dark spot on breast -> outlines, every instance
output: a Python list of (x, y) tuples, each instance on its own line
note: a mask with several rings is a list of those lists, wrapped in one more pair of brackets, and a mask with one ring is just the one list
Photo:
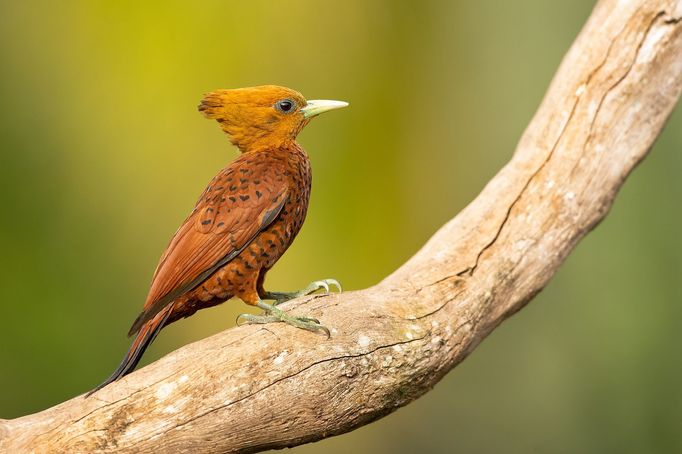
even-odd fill
[(239, 170), (240, 172), (244, 174), (249, 173), (249, 170), (247, 169), (243, 169), (243, 168)]
[(222, 221), (218, 223), (217, 226), (218, 227), (222, 227), (225, 223)]
[(234, 272), (237, 276), (242, 277), (243, 277), (243, 274), (237, 269), (235, 269)]
[(247, 195), (241, 195), (239, 196), (242, 201), (245, 201), (249, 199), (250, 197)]
[(255, 185), (256, 183), (257, 185), (261, 183), (261, 180), (257, 179), (256, 179), (253, 181)]
[(240, 178), (240, 183), (244, 183), (248, 182), (248, 179), (246, 178)]
[(205, 220), (200, 223), (203, 225), (207, 225), (212, 223), (213, 221), (209, 219), (207, 220)]
[(217, 187), (213, 190), (218, 191), (225, 189), (224, 188), (224, 186), (220, 186), (218, 187)]
[(257, 198), (261, 199), (260, 198), (262, 197), (262, 193), (260, 191), (256, 190), (256, 193), (255, 191)]
[(230, 201), (235, 202), (236, 202), (236, 198), (233, 196), (231, 196), (229, 197)]
[(210, 207), (205, 210), (208, 212), (212, 212), (215, 210), (211, 207)]
[(235, 191), (237, 188), (237, 186), (235, 185), (233, 185), (229, 187), (230, 192), (231, 191)]
[(247, 262), (246, 261), (245, 266), (246, 268), (250, 270), (255, 268), (249, 263)]

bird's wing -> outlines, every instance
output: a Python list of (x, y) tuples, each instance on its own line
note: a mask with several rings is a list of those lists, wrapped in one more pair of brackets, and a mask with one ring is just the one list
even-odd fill
[(143, 310), (130, 329), (129, 336), (135, 334), (145, 322), (151, 319), (176, 298), (198, 286), (212, 274), (242, 252), (259, 233), (270, 225), (279, 214), (288, 197), (287, 185), (274, 168), (262, 168), (262, 172), (254, 173), (244, 161), (238, 159), (216, 176), (204, 192), (193, 211), (174, 235), (155, 272), (150, 290)]

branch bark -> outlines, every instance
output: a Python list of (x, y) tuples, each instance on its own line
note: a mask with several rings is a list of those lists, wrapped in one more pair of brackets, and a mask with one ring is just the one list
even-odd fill
[(180, 349), (88, 398), (78, 397), (39, 413), (0, 423), (0, 452), (249, 452), (293, 446), (349, 431), (383, 416), (419, 397), (471, 352), (499, 323), (520, 309), (543, 288), (578, 241), (605, 217), (626, 177), (651, 148), (682, 91), (682, 0), (601, 0), (565, 58), (536, 115), (522, 137), (513, 157), (470, 205), (437, 232), (417, 254), (385, 280), (372, 288), (335, 295), (310, 297), (292, 302), (287, 309), (313, 314), (333, 329), (331, 339), (281, 325), (237, 327)]

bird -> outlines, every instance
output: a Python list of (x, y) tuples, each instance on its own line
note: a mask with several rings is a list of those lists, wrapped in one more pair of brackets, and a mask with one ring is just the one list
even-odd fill
[(322, 290), (329, 293), (333, 287), (342, 292), (341, 286), (335, 278), (315, 281), (302, 290), (291, 292), (268, 292), (263, 288), (266, 274), (289, 247), (300, 230), (306, 216), (311, 189), (312, 175), (309, 157), (296, 140), (298, 134), (316, 115), (348, 106), (347, 102), (328, 100), (306, 100), (298, 91), (275, 85), (253, 87), (215, 90), (204, 95), (197, 109), (207, 118), (215, 120), (241, 153), (211, 180), (189, 215), (175, 233), (158, 263), (143, 309), (130, 328), (128, 336), (135, 336), (120, 365), (105, 381), (88, 393), (86, 397), (133, 371), (147, 348), (164, 327), (199, 310), (220, 304), (234, 297), (263, 310), (261, 315), (241, 314), (237, 321), (248, 324), (281, 322), (306, 330), (330, 335), (329, 329), (314, 318), (290, 315), (276, 306), (282, 302)]

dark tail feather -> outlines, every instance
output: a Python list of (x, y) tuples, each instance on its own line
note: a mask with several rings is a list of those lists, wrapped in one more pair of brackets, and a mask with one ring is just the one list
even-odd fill
[(102, 383), (85, 395), (86, 398), (111, 383), (126, 375), (134, 370), (148, 346), (151, 344), (160, 331), (165, 325), (172, 311), (172, 305), (165, 310), (161, 312), (153, 319), (142, 326), (122, 361), (116, 370)]

